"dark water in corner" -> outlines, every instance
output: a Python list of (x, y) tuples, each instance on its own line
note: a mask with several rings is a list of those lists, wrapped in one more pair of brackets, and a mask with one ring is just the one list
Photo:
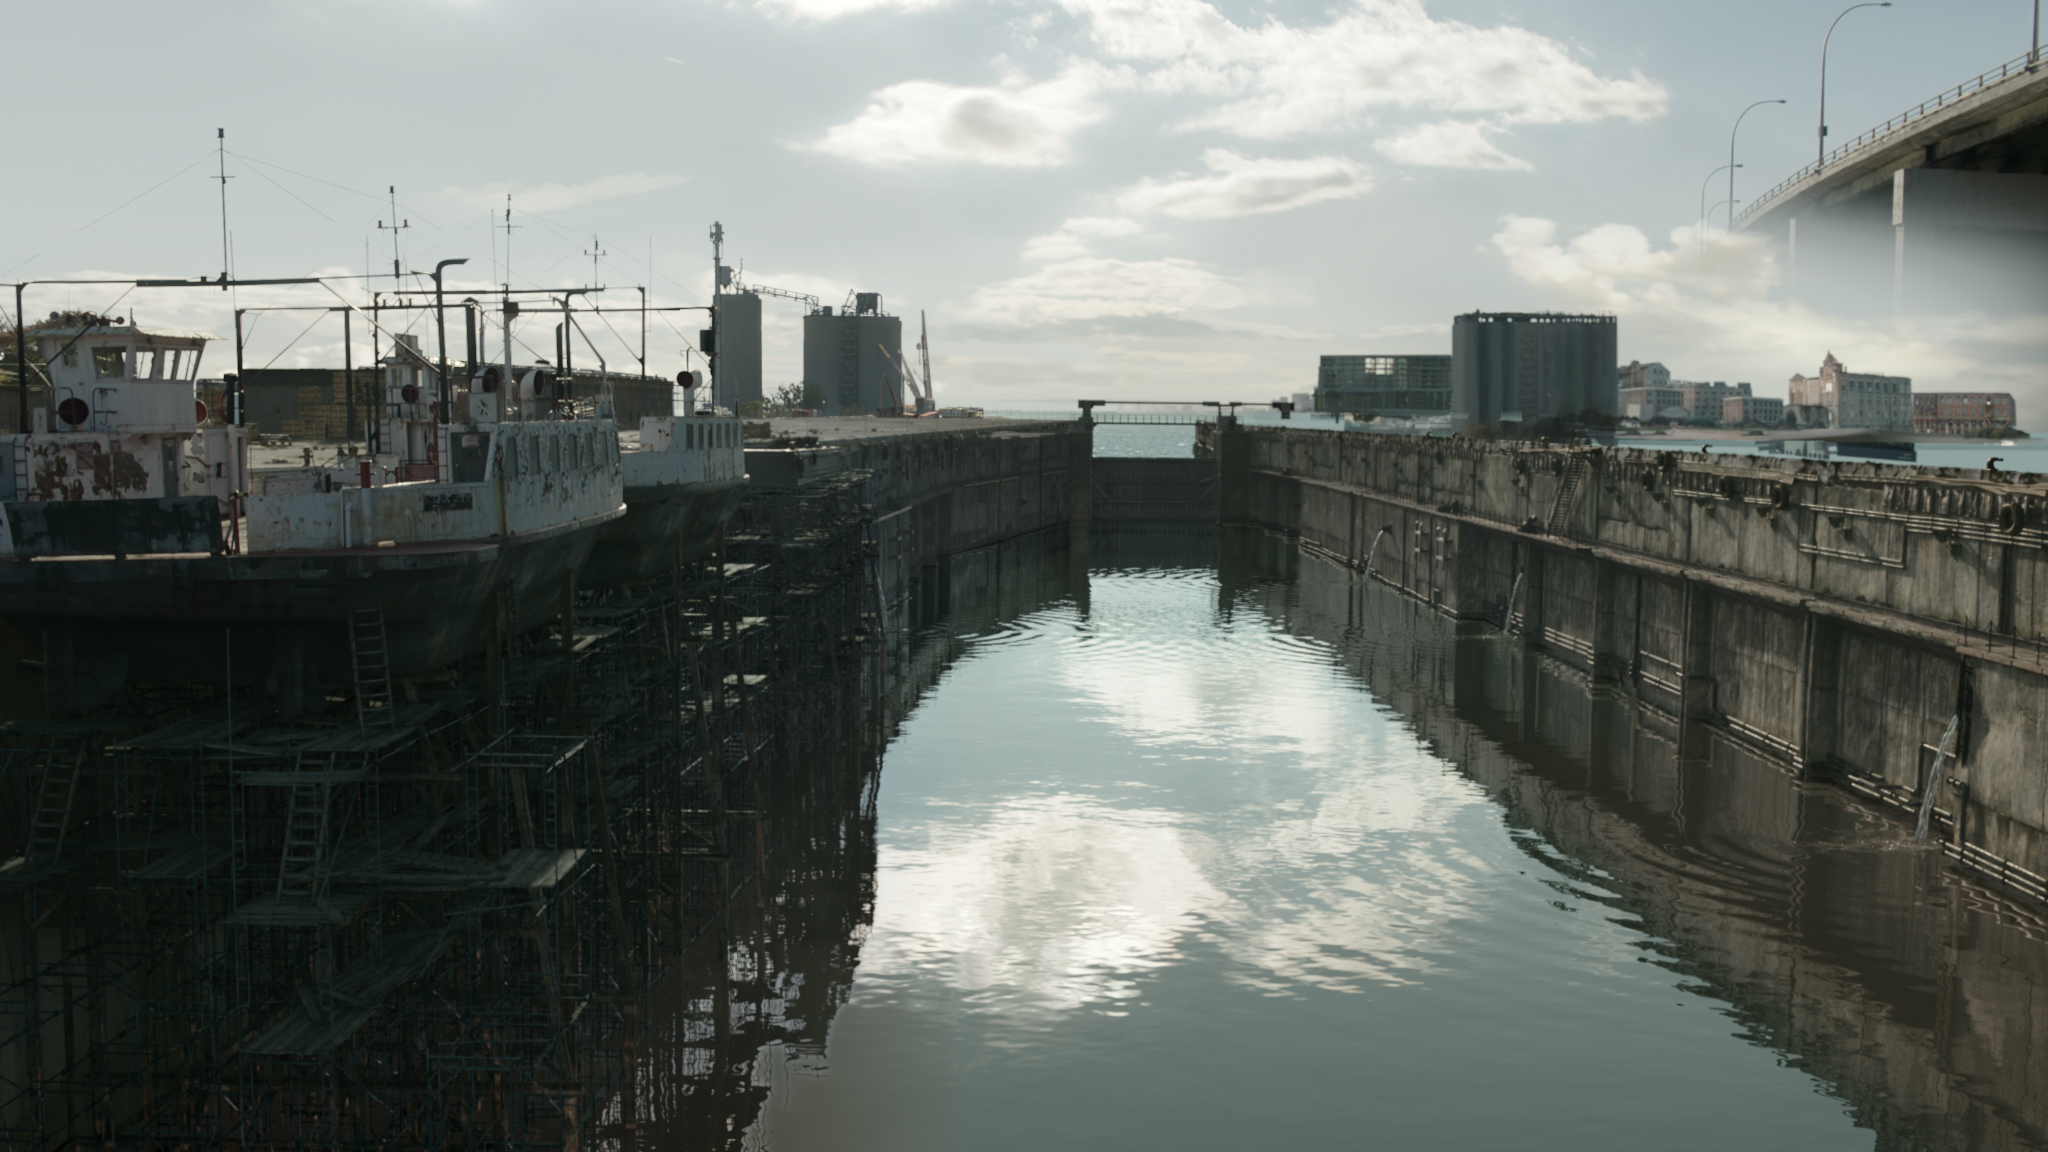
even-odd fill
[(717, 1139), (671, 1144), (837, 1152), (1078, 1149), (1587, 1148), (1987, 1149), (2048, 1148), (2048, 1015), (2041, 920), (1954, 877), (1896, 821), (1723, 745), (1681, 761), (1665, 720), (1484, 629), (1455, 625), (1263, 534), (1097, 538), (1085, 563), (1015, 545), (955, 563), (949, 616), (897, 659), (918, 698), (888, 749), (876, 807), (872, 923), (776, 978), (792, 1003), (813, 1005), (732, 1067)]

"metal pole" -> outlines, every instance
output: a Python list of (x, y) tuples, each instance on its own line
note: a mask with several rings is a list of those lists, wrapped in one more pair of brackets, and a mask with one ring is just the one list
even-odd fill
[(638, 289), (640, 296), (640, 351), (639, 355), (640, 373), (644, 378), (647, 374), (646, 343), (647, 331), (647, 289), (641, 285)]
[(2028, 66), (2030, 70), (2038, 66), (2040, 54), (2040, 0), (2034, 0), (2032, 23), (2032, 37)]
[(352, 452), (356, 434), (356, 396), (357, 384), (353, 376), (352, 353), (352, 308), (341, 308), (344, 320), (344, 387), (346, 402), (346, 437)]
[[(1728, 194), (1730, 202), (1735, 201), (1735, 170), (1740, 166), (1735, 163), (1736, 137), (1743, 118), (1756, 107), (1768, 104), (1786, 104), (1785, 99), (1757, 101), (1740, 113), (1731, 131), (1729, 159)], [(1731, 207), (1730, 216), (1730, 232), (1733, 225), (1733, 211)]]
[(1704, 252), (1704, 241), (1707, 213), (1705, 198), (1707, 186), (1712, 182), (1713, 178), (1721, 172), (1724, 168), (1715, 168), (1703, 181), (1699, 199), (1699, 246), (1702, 259)]
[(236, 309), (234, 314), (235, 328), (235, 344), (236, 378), (230, 392), (229, 404), (234, 424), (239, 427), (245, 425), (243, 396), (245, 387), (243, 357), (243, 317), (245, 310)]
[(1891, 0), (1880, 0), (1880, 2), (1854, 4), (1845, 9), (1836, 17), (1824, 39), (1820, 74), (1818, 146), (1815, 171), (1819, 172), (1825, 165), (1827, 128), (1825, 109), (1825, 85), (1828, 47), (1835, 27), (1848, 13), (1861, 8), (1874, 7), (1891, 7)]
[(18, 283), (14, 286), (15, 292), (15, 308), (17, 365), (19, 381), (19, 418), (18, 433), (29, 434), (29, 382), (25, 335), (25, 315), (23, 311), (23, 295), (26, 284)]

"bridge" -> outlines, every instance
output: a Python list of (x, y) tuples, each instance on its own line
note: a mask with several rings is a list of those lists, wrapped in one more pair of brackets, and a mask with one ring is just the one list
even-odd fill
[(2042, 261), (2048, 257), (2048, 62), (2022, 55), (1929, 98), (1841, 145), (1769, 189), (1735, 219), (1736, 230), (1768, 236), (1784, 247), (1795, 294), (1817, 305), (1850, 312), (1897, 313), (1967, 309), (2035, 310), (2048, 284)]

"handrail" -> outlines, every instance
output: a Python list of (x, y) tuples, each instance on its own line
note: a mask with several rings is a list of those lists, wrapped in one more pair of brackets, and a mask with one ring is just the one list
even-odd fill
[(1819, 173), (1834, 162), (1957, 102), (1963, 98), (2010, 79), (2034, 75), (2039, 69), (2038, 63), (2030, 68), (2031, 51), (1942, 92), (1827, 153), (1822, 160), (1803, 166), (1790, 176), (1755, 199), (1735, 219), (1733, 227), (1737, 227), (1770, 204), (1778, 196), (1800, 182)]

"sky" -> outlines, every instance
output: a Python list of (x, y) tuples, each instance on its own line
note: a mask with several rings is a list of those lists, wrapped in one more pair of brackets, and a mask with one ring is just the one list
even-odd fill
[[(841, 301), (850, 290), (876, 291), (909, 328), (926, 315), (939, 402), (994, 407), (1066, 405), (1076, 398), (1259, 401), (1312, 388), (1321, 354), (1448, 352), (1451, 317), (1475, 309), (1615, 312), (1621, 360), (1663, 361), (1679, 379), (1750, 381), (1770, 396), (1832, 352), (1854, 370), (1913, 376), (1918, 391), (1993, 387), (2018, 393), (2023, 421), (2048, 400), (2048, 323), (2036, 313), (1877, 318), (1830, 315), (1789, 299), (1781, 256), (1764, 237), (1699, 230), (1700, 203), (1725, 201), (1730, 128), (1752, 102), (1738, 138), (1736, 195), (1745, 201), (1812, 158), (1821, 38), (1844, 3), (1748, 0), (1689, 5), (1593, 0), (1268, 0), (582, 0), (353, 0), (148, 4), (110, 0), (83, 22), (74, 6), (25, 1), (9, 11), (17, 123), (37, 162), (0, 186), (0, 281), (217, 275), (224, 260), (216, 129), (224, 129), (228, 229), (238, 278), (324, 276), (353, 300), (392, 288), (393, 237), (405, 273), (461, 256), (451, 288), (604, 286), (608, 308), (708, 304), (713, 221), (746, 281)], [(1836, 141), (2028, 50), (2032, 0), (1900, 0), (1845, 17), (1829, 49), (1828, 111)], [(75, 306), (226, 336), (236, 307), (335, 304), (329, 288), (209, 290), (34, 285), (28, 315)], [(311, 311), (250, 314), (246, 366), (340, 366), (339, 320)], [(768, 386), (801, 376), (800, 305), (771, 298), (763, 312)], [(646, 336), (650, 372), (682, 369), (703, 312), (656, 313)], [(639, 315), (618, 313), (585, 327), (610, 366), (637, 368)], [(515, 332), (528, 353), (552, 356), (552, 323), (533, 318)], [(226, 342), (209, 351), (209, 375), (233, 361)]]

